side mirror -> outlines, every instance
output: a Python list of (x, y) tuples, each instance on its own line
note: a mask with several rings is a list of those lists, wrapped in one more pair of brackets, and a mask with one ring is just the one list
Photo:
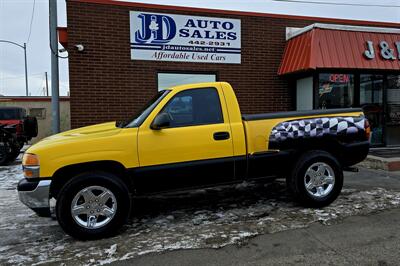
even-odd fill
[(155, 118), (153, 122), (150, 127), (151, 129), (156, 130), (160, 130), (164, 128), (166, 128), (170, 126), (171, 119), (168, 113), (159, 113)]

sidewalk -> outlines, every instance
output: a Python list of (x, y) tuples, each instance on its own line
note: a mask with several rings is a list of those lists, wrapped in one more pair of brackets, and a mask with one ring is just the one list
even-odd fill
[(369, 154), (367, 157), (360, 165), (371, 169), (378, 169), (388, 171), (400, 171), (400, 148), (381, 148), (377, 149), (371, 149)]

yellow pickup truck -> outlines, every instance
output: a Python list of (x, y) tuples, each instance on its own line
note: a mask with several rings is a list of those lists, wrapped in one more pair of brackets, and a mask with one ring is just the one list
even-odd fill
[(336, 199), (342, 189), (343, 179), (342, 169), (362, 161), (368, 153), (370, 128), (361, 109), (335, 109), (248, 115), (242, 115), (234, 91), (228, 83), (217, 82), (183, 85), (161, 91), (137, 114), (125, 122), (111, 122), (72, 130), (46, 138), (29, 148), (23, 156), (23, 169), (25, 178), (18, 183), (19, 199), (40, 216), (50, 216), (50, 198), (56, 199), (55, 213), (61, 227), (71, 236), (82, 239), (102, 238), (116, 233), (128, 219), (134, 197), (168, 191), (219, 185), (255, 179), (270, 181), (277, 177), (285, 177), (289, 189), (300, 202), (308, 206), (323, 207)]

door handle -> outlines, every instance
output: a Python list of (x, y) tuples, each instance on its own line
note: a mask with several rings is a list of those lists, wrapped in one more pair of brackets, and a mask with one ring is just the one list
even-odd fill
[(214, 140), (225, 140), (230, 138), (230, 136), (229, 132), (215, 132), (213, 135)]

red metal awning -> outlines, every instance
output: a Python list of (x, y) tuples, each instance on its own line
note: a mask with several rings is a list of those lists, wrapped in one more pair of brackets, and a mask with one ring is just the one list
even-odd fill
[[(277, 74), (281, 75), (322, 68), (349, 69), (400, 70), (400, 29), (384, 29), (374, 32), (373, 28), (344, 26), (342, 30), (337, 24), (336, 28), (332, 26), (321, 27), (310, 27), (310, 29), (288, 40), (284, 52), (284, 56)], [(381, 50), (380, 43), (383, 41), (388, 44), (394, 59), (385, 59), (381, 54)], [(373, 59), (369, 58), (364, 54), (368, 47), (368, 41), (372, 42), (375, 54)]]

